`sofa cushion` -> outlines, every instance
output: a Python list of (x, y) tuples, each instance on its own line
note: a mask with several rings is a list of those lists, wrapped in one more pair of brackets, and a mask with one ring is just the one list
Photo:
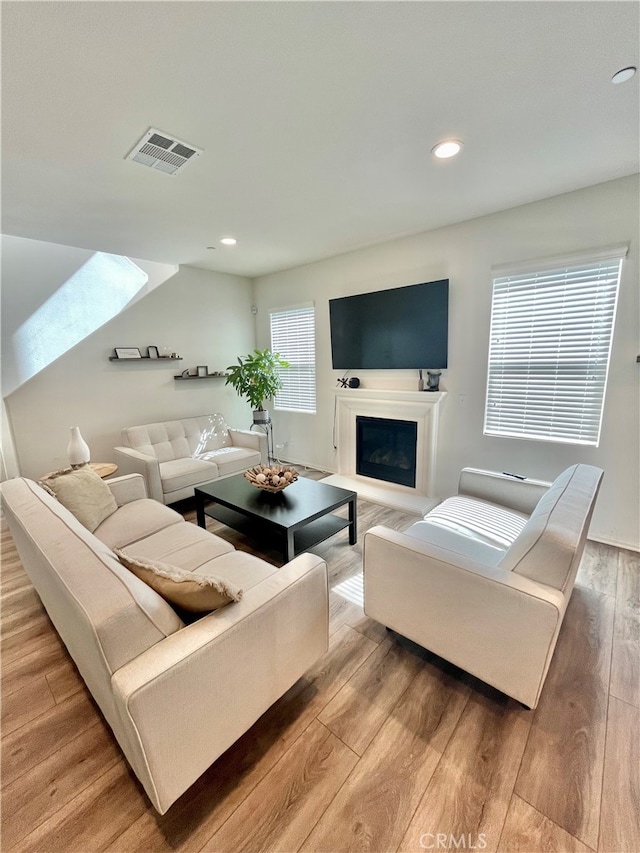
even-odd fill
[(248, 553), (240, 551), (229, 553), (219, 556), (204, 564), (196, 570), (194, 574), (212, 574), (223, 577), (235, 586), (247, 590), (278, 572), (278, 568)]
[(505, 549), (494, 546), (482, 541), (475, 537), (467, 535), (432, 524), (427, 520), (413, 523), (405, 532), (405, 534), (421, 541), (453, 552), (458, 555), (482, 562), (486, 564), (496, 566), (504, 556)]
[(116, 549), (115, 553), (122, 564), (169, 602), (189, 612), (198, 612), (213, 611), (234, 601), (239, 601), (242, 596), (242, 590), (216, 576), (192, 573), (158, 561), (150, 561), (132, 557), (120, 549)]
[(191, 449), (191, 455), (196, 456), (225, 447), (230, 446), (232, 442), (227, 425), (222, 415), (218, 414), (213, 414), (190, 419), (187, 425), (187, 436)]
[(45, 479), (43, 483), (50, 491), (54, 493), (59, 502), (69, 510), (90, 532), (94, 532), (98, 526), (118, 509), (117, 504), (107, 484), (88, 466), (84, 466), (77, 468), (68, 468), (55, 473)]
[(184, 570), (194, 571), (221, 555), (234, 552), (233, 546), (227, 541), (192, 523), (186, 522), (179, 525), (174, 525), (158, 531), (127, 546), (127, 552), (132, 556), (165, 562)]
[(583, 464), (572, 466), (560, 474), (538, 503), (518, 538), (509, 549), (501, 562), (501, 567), (562, 591), (572, 584), (577, 570), (576, 555), (581, 555), (602, 474), (602, 470)]
[(525, 514), (478, 499), (464, 496), (456, 496), (444, 500), (426, 515), (422, 524), (418, 529), (419, 538), (451, 549), (456, 537), (460, 538), (459, 546), (464, 553), (470, 542), (487, 546), (491, 549), (499, 549), (501, 557), (515, 540), (527, 521)]
[(215, 463), (217, 467), (219, 476), (224, 476), (244, 471), (248, 468), (261, 463), (261, 455), (259, 452), (244, 448), (234, 447), (225, 447), (212, 451), (198, 455), (198, 459)]
[(163, 491), (165, 495), (190, 486), (196, 486), (211, 480), (215, 480), (219, 475), (219, 470), (215, 463), (187, 456), (160, 463), (159, 468)]
[(121, 548), (133, 543), (169, 526), (174, 526), (179, 523), (185, 523), (182, 516), (170, 508), (151, 499), (145, 498), (130, 502), (120, 507), (94, 530), (94, 535), (110, 548)]

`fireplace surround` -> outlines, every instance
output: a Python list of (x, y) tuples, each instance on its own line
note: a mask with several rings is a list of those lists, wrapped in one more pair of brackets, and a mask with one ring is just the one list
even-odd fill
[(415, 423), (416, 438), (415, 443), (416, 466), (414, 486), (378, 481), (380, 487), (398, 493), (431, 497), (435, 496), (438, 425), (439, 410), (447, 392), (423, 392), (361, 388), (355, 389), (336, 389), (336, 417), (335, 442), (337, 446), (337, 466), (339, 475), (364, 483), (371, 482), (370, 474), (365, 477), (358, 475), (356, 457), (357, 429), (356, 417), (390, 419)]

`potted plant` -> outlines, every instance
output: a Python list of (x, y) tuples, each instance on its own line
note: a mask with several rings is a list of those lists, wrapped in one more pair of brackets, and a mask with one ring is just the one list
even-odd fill
[(279, 369), (289, 367), (289, 363), (283, 360), (278, 353), (273, 353), (269, 349), (257, 350), (243, 358), (239, 357), (236, 364), (227, 367), (228, 374), (225, 384), (231, 385), (241, 397), (245, 397), (252, 406), (254, 423), (264, 423), (270, 420), (268, 410), (263, 409), (263, 402), (274, 397), (278, 390), (282, 389), (282, 381)]

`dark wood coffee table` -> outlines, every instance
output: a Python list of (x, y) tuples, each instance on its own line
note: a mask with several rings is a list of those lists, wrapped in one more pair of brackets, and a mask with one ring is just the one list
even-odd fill
[[(305, 478), (301, 478), (280, 492), (271, 493), (255, 488), (241, 474), (195, 488), (197, 523), (204, 528), (208, 516), (257, 540), (276, 535), (287, 561), (346, 528), (349, 528), (349, 544), (357, 543), (357, 493)], [(348, 504), (348, 519), (330, 514), (335, 510)]]

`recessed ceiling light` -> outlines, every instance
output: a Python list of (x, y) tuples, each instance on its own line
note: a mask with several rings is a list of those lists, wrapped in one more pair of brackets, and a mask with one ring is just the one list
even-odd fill
[(237, 244), (237, 239), (233, 237), (229, 236), (221, 238), (220, 242), (224, 245), (231, 246), (233, 246)]
[(633, 66), (629, 66), (622, 69), (615, 73), (611, 79), (612, 84), (619, 84), (627, 81), (635, 75), (637, 68)]
[(463, 146), (462, 142), (458, 140), (446, 140), (439, 143), (432, 149), (432, 153), (437, 157), (441, 159), (451, 158), (459, 153)]

